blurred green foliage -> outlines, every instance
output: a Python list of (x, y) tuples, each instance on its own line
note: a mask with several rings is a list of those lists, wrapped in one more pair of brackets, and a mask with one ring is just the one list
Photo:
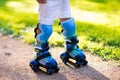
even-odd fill
[[(79, 44), (80, 48), (85, 51), (90, 51), (92, 54), (97, 55), (105, 59), (112, 60), (119, 60), (120, 62), (120, 48), (119, 50), (120, 44), (120, 20), (120, 4), (119, 6), (120, 1), (118, 0), (70, 0), (70, 4), (72, 8), (73, 17), (74, 15), (78, 16), (74, 19), (76, 19), (77, 30), (77, 34), (80, 41)], [(0, 0), (0, 32), (4, 35), (11, 35), (20, 39), (24, 40), (24, 42), (33, 44), (35, 42), (34, 35), (34, 27), (35, 29), (37, 22), (38, 24), (38, 16), (37, 11), (38, 5), (36, 1), (30, 0)], [(50, 41), (51, 46), (63, 46), (64, 38), (62, 34), (61, 33), (61, 28), (62, 27), (58, 26), (59, 21), (57, 19), (54, 24), (53, 26), (54, 32), (51, 37), (49, 41)], [(74, 10), (76, 11), (78, 12), (74, 12)], [(94, 19), (95, 17), (95, 21)]]

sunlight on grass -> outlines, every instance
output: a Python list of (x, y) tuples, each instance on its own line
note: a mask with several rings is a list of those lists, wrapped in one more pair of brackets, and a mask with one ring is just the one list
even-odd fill
[(37, 13), (38, 11), (38, 7), (34, 5), (38, 5), (35, 1), (29, 0), (28, 3), (30, 4), (23, 3), (25, 2), (15, 1), (9, 1), (5, 4), (10, 8), (13, 9), (18, 12), (25, 12), (30, 13), (28, 12)]
[(81, 49), (85, 51), (89, 51), (94, 55), (96, 55), (104, 59), (111, 60), (120, 60), (120, 49), (119, 48), (115, 48), (111, 46), (104, 46), (104, 43), (101, 42), (101, 43), (92, 42), (88, 40), (87, 39), (85, 36), (81, 36), (79, 37), (78, 37), (80, 41), (79, 44), (78, 44)]
[(78, 9), (90, 11), (98, 8), (101, 6), (99, 3), (92, 2), (87, 0), (81, 0), (83, 1), (79, 0), (70, 0), (70, 5), (75, 8)]
[(80, 0), (82, 1), (78, 0), (70, 0), (70, 3), (72, 7), (72, 13), (75, 18), (76, 19), (82, 22), (86, 22), (94, 24), (98, 24), (102, 25), (100, 24), (107, 26), (112, 26), (110, 27), (116, 26), (120, 26), (120, 4), (119, 6), (120, 1), (118, 0), (110, 0), (112, 1), (106, 0)]
[(25, 28), (27, 29), (23, 31), (22, 34), (21, 38), (23, 38), (23, 42), (31, 44), (33, 44), (35, 40), (34, 37), (34, 28)]
[(8, 1), (6, 5), (9, 7), (17, 8), (22, 7), (26, 6), (25, 5), (19, 2), (15, 1), (9, 1), (9, 3)]
[(100, 13), (88, 11), (84, 11), (73, 8), (70, 10), (72, 10), (72, 14), (76, 20), (84, 22), (88, 22), (94, 24), (108, 24), (109, 23), (109, 19), (108, 19), (106, 14), (104, 13)]
[(53, 32), (53, 33), (49, 41), (50, 41), (51, 46), (63, 46), (64, 40), (64, 38), (62, 34), (58, 34), (57, 32)]
[(119, 26), (120, 25), (119, 21), (120, 23), (120, 17), (116, 15), (112, 14), (100, 13), (100, 12), (86, 11), (76, 9), (72, 7), (72, 9), (71, 9), (73, 17), (77, 20), (81, 22), (86, 22), (94, 24), (99, 24), (97, 25), (101, 24), (100, 25), (115, 26)]

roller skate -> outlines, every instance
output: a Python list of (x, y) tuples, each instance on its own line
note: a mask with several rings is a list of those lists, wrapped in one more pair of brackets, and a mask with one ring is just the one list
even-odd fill
[(72, 37), (68, 39), (67, 38), (65, 42), (66, 46), (65, 44), (66, 50), (66, 51), (60, 55), (60, 57), (65, 65), (66, 64), (71, 60), (68, 59), (72, 59), (76, 61), (75, 66), (76, 67), (80, 68), (78, 67), (82, 66), (86, 66), (88, 62), (86, 59), (86, 56), (84, 54), (79, 48), (77, 44), (79, 42), (76, 36)]
[(30, 62), (30, 65), (31, 69), (35, 72), (37, 72), (41, 69), (39, 68), (42, 67), (46, 69), (48, 75), (52, 75), (51, 74), (59, 71), (59, 67), (57, 65), (57, 61), (56, 63), (55, 59), (53, 59), (51, 55), (48, 51), (49, 49), (48, 42), (43, 42), (45, 43), (41, 43), (41, 46), (37, 44), (35, 46), (36, 58)]

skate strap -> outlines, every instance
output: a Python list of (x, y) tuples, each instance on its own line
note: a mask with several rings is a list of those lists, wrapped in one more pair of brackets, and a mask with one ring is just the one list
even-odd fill
[(73, 44), (77, 44), (79, 41), (76, 36), (70, 39), (72, 45)]
[(47, 47), (39, 49), (37, 48), (35, 48), (35, 52), (39, 52), (38, 53), (42, 52), (42, 53), (49, 50), (49, 46), (47, 46)]
[(76, 37), (75, 35), (75, 37), (68, 39), (66, 39), (66, 44), (75, 44), (79, 43), (79, 41)]
[(48, 52), (46, 52), (46, 53), (39, 56), (37, 56), (36, 60), (39, 60), (50, 56), (52, 55)]
[(43, 49), (39, 50), (41, 49), (36, 49), (36, 52), (44, 52), (49, 50), (49, 48), (45, 48)]

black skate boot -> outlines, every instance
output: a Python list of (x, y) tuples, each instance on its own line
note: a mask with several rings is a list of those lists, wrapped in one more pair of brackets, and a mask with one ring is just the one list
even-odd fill
[(30, 62), (30, 66), (34, 72), (35, 72), (39, 71), (40, 67), (42, 67), (46, 69), (47, 70), (47, 74), (50, 75), (55, 72), (58, 72), (59, 71), (59, 67), (57, 65), (57, 61), (56, 63), (55, 59), (53, 59), (51, 55), (48, 51), (49, 49), (48, 42), (43, 42), (45, 43), (41, 43), (41, 45), (36, 44), (35, 46), (36, 58)]
[(63, 63), (67, 64), (65, 63), (69, 62), (69, 60), (70, 58), (76, 61), (75, 66), (78, 67), (82, 66), (86, 66), (88, 62), (86, 59), (86, 57), (82, 51), (83, 50), (80, 50), (77, 44), (79, 42), (76, 36), (72, 37), (68, 39), (66, 39), (65, 44), (66, 42), (65, 48), (66, 46), (66, 52), (65, 52), (60, 55), (61, 60), (62, 58)]

